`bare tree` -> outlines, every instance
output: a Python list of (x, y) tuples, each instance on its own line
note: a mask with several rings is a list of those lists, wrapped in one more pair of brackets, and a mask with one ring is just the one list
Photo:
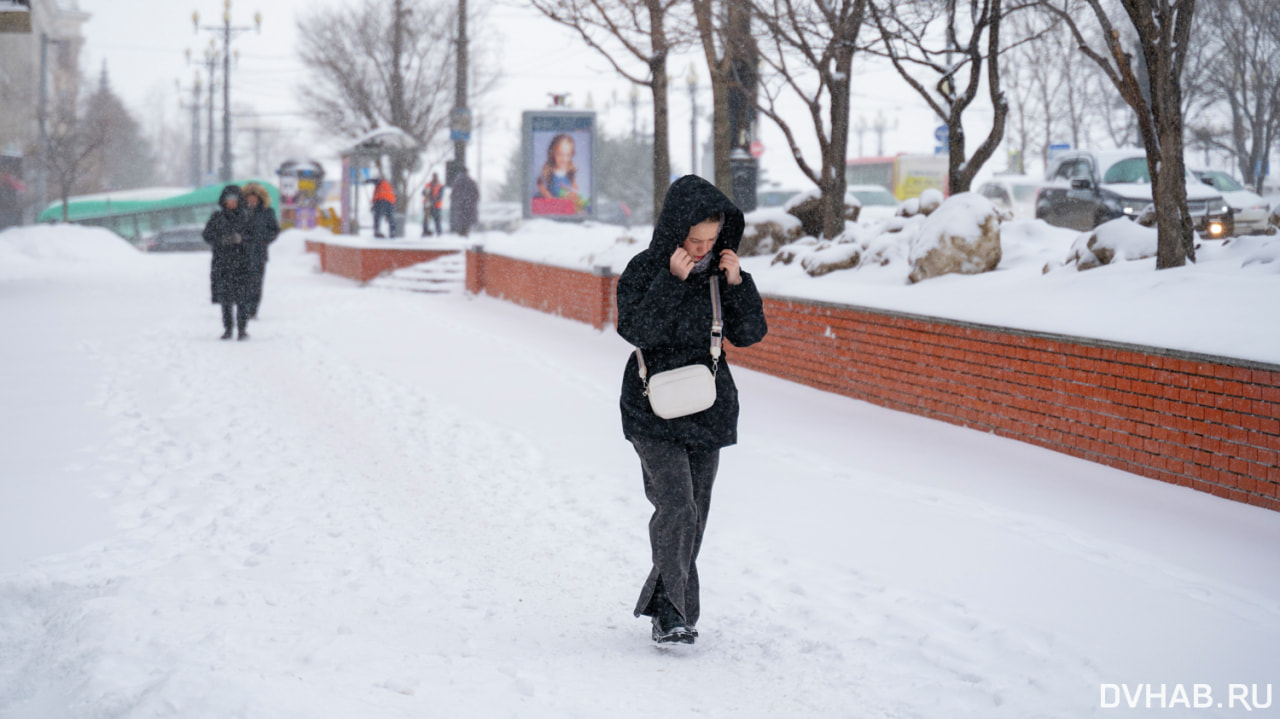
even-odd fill
[(58, 188), (62, 206), (62, 221), (68, 221), (68, 199), (90, 160), (104, 144), (108, 137), (108, 129), (103, 123), (90, 123), (85, 121), (85, 110), (80, 105), (78, 92), (65, 92), (58, 95), (48, 121), (44, 161), (49, 175)]
[[(949, 129), (949, 188), (952, 193), (968, 191), (975, 176), (1002, 141), (1009, 105), (1002, 90), (999, 57), (1004, 47), (1001, 43), (1001, 23), (1007, 11), (1002, 0), (970, 0), (966, 10), (961, 10), (957, 0), (872, 0), (870, 10), (881, 39), (875, 51), (889, 59), (902, 77), (926, 102)], [(992, 127), (984, 141), (968, 156), (963, 114), (977, 100), (985, 63), (988, 92), (993, 109)], [(939, 46), (937, 28), (942, 30), (942, 42)]]
[(141, 126), (111, 87), (106, 67), (104, 62), (97, 89), (85, 100), (80, 124), (89, 137), (100, 138), (93, 151), (78, 167), (72, 188), (73, 193), (81, 194), (132, 189), (152, 184), (156, 176), (155, 152), (150, 143), (144, 138)]
[[(1280, 135), (1280, 5), (1273, 0), (1201, 0), (1204, 21), (1198, 24), (1209, 31), (1199, 34), (1217, 51), (1207, 64), (1208, 71), (1204, 73), (1210, 80), (1202, 90), (1228, 106), (1230, 120), (1228, 149), (1232, 152), (1246, 184), (1261, 192), (1267, 157)], [(1203, 144), (1212, 143), (1212, 128), (1194, 127), (1193, 137)]]
[[(1157, 269), (1183, 266), (1188, 258), (1194, 261), (1194, 225), (1187, 206), (1183, 153), (1182, 74), (1187, 60), (1195, 0), (1119, 0), (1119, 10), (1101, 0), (1083, 0), (1083, 8), (1074, 0), (1039, 0), (1043, 6), (1060, 17), (1071, 30), (1081, 52), (1095, 62), (1135, 113), (1139, 135), (1146, 150), (1158, 223)], [(1081, 26), (1087, 19), (1096, 22), (1101, 46), (1090, 43)]]
[(1024, 152), (1029, 145), (1034, 145), (1042, 164), (1048, 167), (1051, 145), (1068, 142), (1073, 149), (1088, 146), (1093, 135), (1092, 127), (1104, 119), (1096, 110), (1098, 103), (1107, 104), (1116, 93), (1108, 84), (1105, 97), (1095, 98), (1090, 94), (1099, 70), (1074, 51), (1075, 43), (1069, 32), (1052, 14), (1027, 10), (1011, 14), (1006, 23), (1009, 48), (1001, 56), (1002, 80), (1011, 103), (1009, 133)]
[[(821, 191), (821, 227), (824, 237), (835, 237), (843, 231), (844, 218), (845, 170), (848, 152), (852, 63), (868, 6), (868, 0), (833, 0), (829, 2), (802, 0), (761, 0), (754, 5), (774, 51), (761, 54), (771, 77), (763, 83), (759, 109), (777, 125), (785, 136), (798, 167)], [(821, 150), (817, 168), (804, 157), (797, 138), (797, 131), (778, 106), (777, 101), (785, 89), (801, 99), (807, 110), (807, 119), (811, 124)], [(816, 86), (809, 81), (816, 74)]]
[[(378, 128), (397, 127), (412, 136), (426, 150), (443, 141), (454, 99), (454, 5), (426, 0), (372, 0), (352, 6), (318, 10), (298, 19), (300, 60), (313, 72), (300, 92), (300, 102), (326, 132), (354, 137)], [(417, 168), (399, 158), (392, 163), (390, 178), (397, 191), (397, 210), (403, 212), (409, 206), (408, 173)], [(480, 82), (473, 94), (483, 93), (489, 82)]]
[[(635, 85), (648, 88), (652, 93), (654, 126), (653, 151), (653, 196), (654, 218), (659, 216), (669, 182), (670, 173), (667, 62), (669, 54), (680, 45), (680, 33), (672, 31), (673, 9), (682, 5), (678, 0), (531, 0), (532, 5), (550, 19), (577, 32), (586, 44), (607, 60), (617, 73)], [(646, 72), (640, 73), (631, 61), (638, 61)]]

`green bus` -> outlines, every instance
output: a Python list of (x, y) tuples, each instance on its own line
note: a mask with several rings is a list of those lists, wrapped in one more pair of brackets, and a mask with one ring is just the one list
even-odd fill
[[(136, 244), (140, 244), (148, 237), (162, 230), (185, 225), (204, 225), (217, 207), (217, 201), (225, 184), (220, 183), (193, 190), (188, 188), (146, 188), (72, 197), (67, 201), (67, 221), (71, 223), (105, 228)], [(38, 223), (55, 223), (63, 221), (63, 203), (59, 200), (49, 205), (37, 218)], [(242, 186), (249, 182), (257, 182), (265, 187), (271, 197), (273, 207), (279, 207), (280, 198), (277, 186), (264, 180), (247, 179), (233, 182)]]

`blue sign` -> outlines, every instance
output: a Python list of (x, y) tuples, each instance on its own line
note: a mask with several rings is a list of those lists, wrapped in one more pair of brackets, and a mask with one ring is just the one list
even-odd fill
[(1048, 149), (1049, 149), (1048, 157), (1051, 161), (1061, 154), (1071, 149), (1071, 145), (1068, 143), (1064, 143), (1060, 144), (1051, 144)]
[(949, 129), (948, 125), (944, 124), (937, 127), (935, 131), (935, 140), (941, 145), (946, 146), (949, 142)]
[(454, 108), (450, 116), (450, 140), (454, 142), (467, 142), (470, 140), (472, 125), (472, 119), (470, 110), (465, 108)]

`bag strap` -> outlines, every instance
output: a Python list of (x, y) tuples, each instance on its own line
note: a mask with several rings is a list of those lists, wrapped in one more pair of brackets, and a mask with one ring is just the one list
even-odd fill
[[(722, 354), (723, 334), (723, 320), (718, 278), (714, 273), (709, 282), (712, 301), (712, 319), (710, 349), (712, 360), (711, 370), (714, 378), (717, 373), (719, 360)], [(638, 373), (644, 386), (644, 395), (648, 396), (647, 368), (641, 349), (637, 347), (634, 351), (638, 362)]]

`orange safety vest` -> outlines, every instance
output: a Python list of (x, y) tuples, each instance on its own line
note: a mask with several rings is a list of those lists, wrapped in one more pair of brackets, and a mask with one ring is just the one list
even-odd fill
[(427, 189), (430, 199), (430, 206), (436, 209), (442, 209), (443, 191), (443, 185), (439, 183), (428, 183)]
[(389, 182), (384, 179), (379, 181), (376, 186), (373, 196), (373, 201), (376, 202), (380, 200), (384, 200), (394, 205), (396, 201), (396, 197), (393, 189)]

